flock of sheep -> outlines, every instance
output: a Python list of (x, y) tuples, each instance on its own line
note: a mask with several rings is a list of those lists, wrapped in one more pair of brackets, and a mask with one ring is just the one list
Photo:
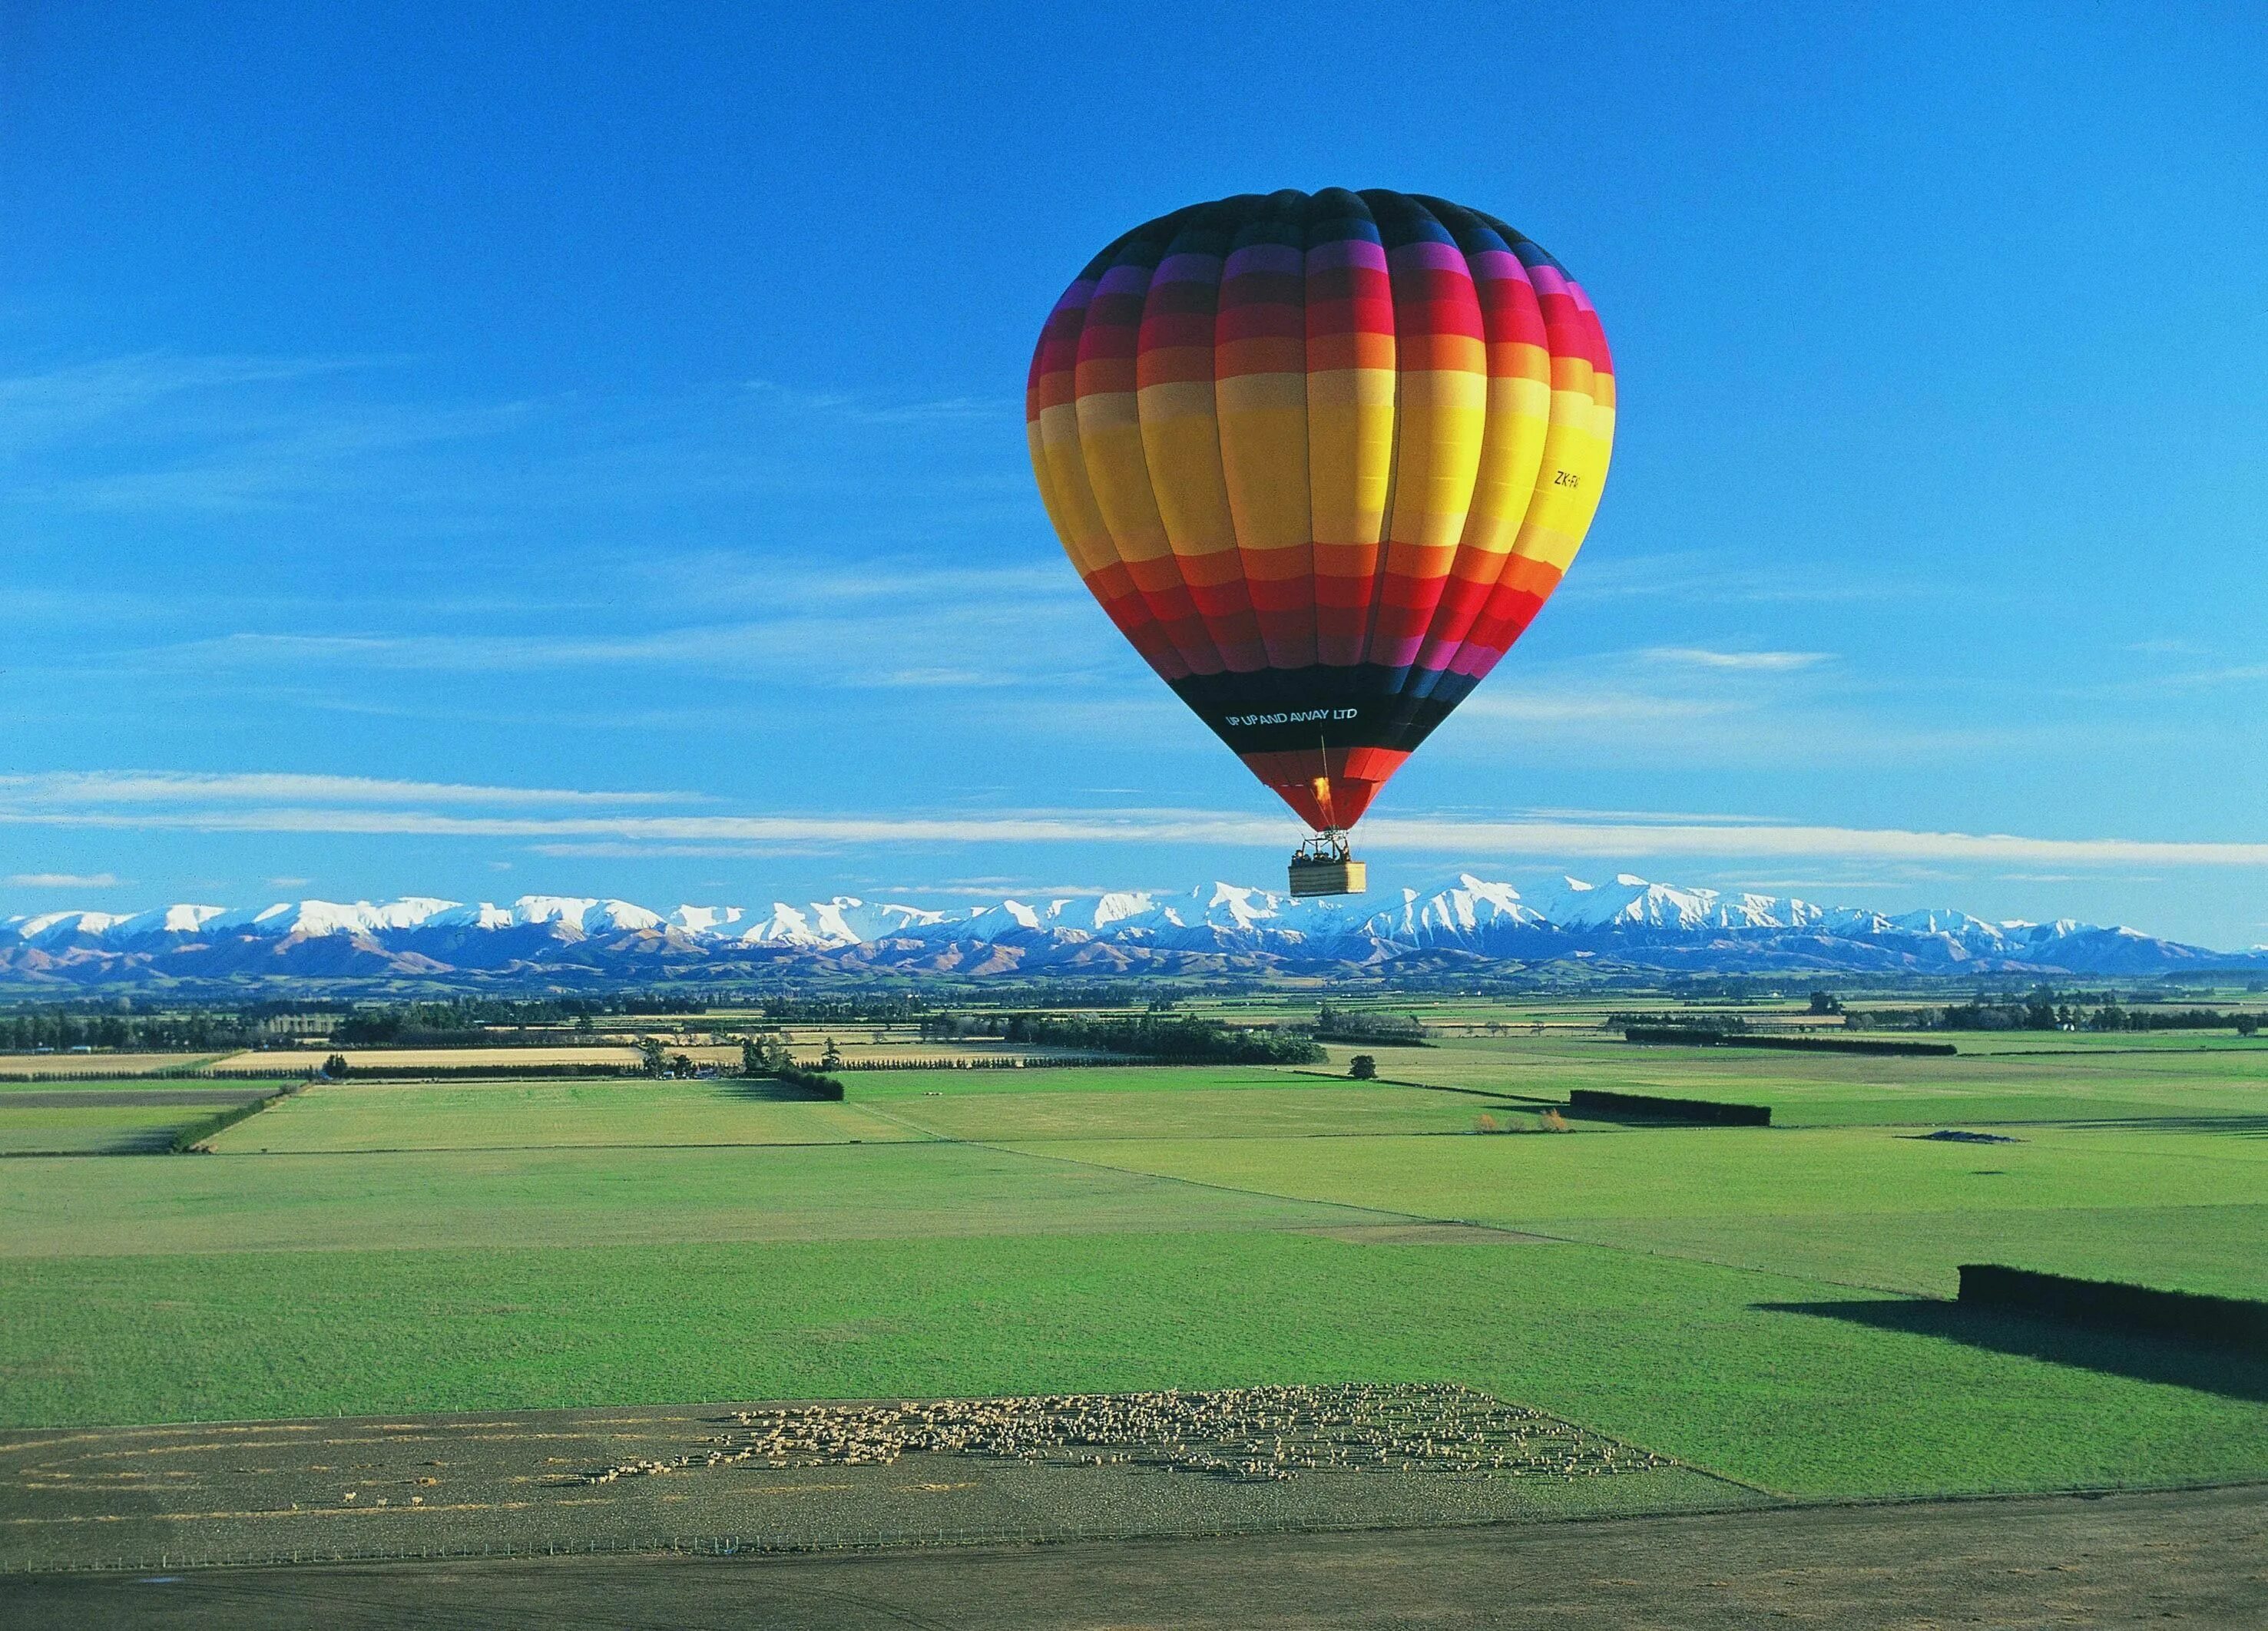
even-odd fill
[(1542, 1414), (1452, 1384), (1268, 1387), (763, 1407), (734, 1412), (738, 1431), (722, 1436), (718, 1447), (664, 1461), (633, 1461), (584, 1476), (592, 1482), (742, 1462), (769, 1467), (891, 1464), (910, 1452), (984, 1455), (1057, 1466), (1125, 1465), (1248, 1481), (1280, 1481), (1307, 1471), (1482, 1473), (1569, 1477), (1638, 1472), (1665, 1465), (1661, 1458)]

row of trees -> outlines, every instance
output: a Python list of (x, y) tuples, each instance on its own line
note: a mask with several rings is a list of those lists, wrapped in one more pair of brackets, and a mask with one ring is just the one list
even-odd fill
[(1743, 1017), (1717, 1013), (1682, 1011), (1650, 1012), (1630, 1010), (1609, 1012), (1602, 1027), (1608, 1030), (1627, 1030), (1632, 1027), (1657, 1027), (1726, 1034), (1743, 1033), (1752, 1028)]
[(2258, 1014), (2198, 1007), (2182, 1009), (2122, 1005), (2115, 993), (2066, 992), (2043, 987), (2021, 998), (1994, 1000), (1983, 997), (1947, 1007), (1845, 1011), (1845, 1025), (1850, 1028), (1945, 1030), (1963, 1032), (2056, 1031), (2104, 1032), (2230, 1029), (2243, 1036), (2257, 1035), (2261, 1025)]
[[(770, 1076), (795, 1068), (795, 1062), (787, 1045), (777, 1038), (762, 1036), (741, 1039), (742, 1075), (752, 1076)], [(825, 1072), (843, 1068), (843, 1058), (833, 1037), (826, 1038), (819, 1068)]]
[(928, 1012), (928, 1004), (920, 995), (910, 993), (882, 993), (825, 998), (783, 995), (764, 998), (760, 1008), (767, 1021), (775, 1024), (813, 1024), (832, 1022), (859, 1022), (894, 1025), (914, 1022)]
[(556, 1044), (562, 1028), (579, 1035), (593, 1032), (601, 1021), (616, 1018), (701, 1015), (708, 1005), (703, 999), (675, 995), (622, 994), (615, 996), (591, 998), (570, 996), (524, 999), (477, 996), (361, 1005), (345, 1010), (331, 1032), (338, 1041), (366, 1046), (415, 1046)]
[(839, 1101), (846, 1096), (843, 1082), (826, 1073), (842, 1067), (842, 1057), (832, 1038), (828, 1039), (819, 1071), (804, 1069), (794, 1062), (784, 1045), (770, 1039), (742, 1039), (742, 1076), (776, 1080), (809, 1098)]
[[(940, 1022), (961, 1017), (935, 1009), (931, 999), (917, 992), (884, 992), (831, 996), (783, 995), (765, 997), (759, 1005), (766, 1021), (775, 1025), (814, 1025), (829, 1023), (920, 1024), (924, 1036), (954, 1034), (931, 1029)], [(1049, 987), (1043, 986), (989, 986), (983, 1000), (999, 1010), (1024, 1008), (1076, 1010), (1145, 1009), (1150, 1011), (1169, 1011), (1175, 1004), (1172, 996), (1159, 998), (1134, 986)]]
[(1269, 1028), (1238, 1028), (1194, 1016), (1150, 1011), (1138, 1016), (1021, 1013), (940, 1014), (925, 1018), (921, 1034), (932, 1040), (977, 1038), (1038, 1046), (1195, 1062), (1261, 1063), (1314, 1063), (1326, 1056), (1311, 1037), (1295, 1032)]
[(1320, 1003), (1313, 1033), (1319, 1038), (1334, 1040), (1423, 1046), (1428, 1032), (1415, 1014), (1395, 1014), (1370, 1009), (1349, 1009)]
[(63, 1052), (76, 1047), (122, 1050), (208, 1052), (248, 1047), (257, 1035), (254, 1022), (236, 1011), (192, 1010), (180, 1013), (150, 1015), (96, 1011), (58, 1005), (32, 1005), (0, 1010), (0, 1052), (31, 1052), (44, 1048)]

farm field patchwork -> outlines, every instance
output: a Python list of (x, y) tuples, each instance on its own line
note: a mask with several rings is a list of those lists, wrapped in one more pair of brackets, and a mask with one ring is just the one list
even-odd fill
[(2149, 1205), (2222, 1205), (2258, 1201), (2268, 1184), (2268, 1139), (2234, 1134), (2040, 1128), (2010, 1143), (1943, 1142), (1886, 1128), (1629, 1128), (1605, 1134), (1530, 1138), (1160, 1139), (1050, 1142), (1050, 1155), (1251, 1191), (1513, 1226), (1537, 1216), (1714, 1216), (1734, 1210), (1765, 1216), (1830, 1212)]
[(168, 1149), (177, 1131), (209, 1118), (212, 1111), (173, 1106), (95, 1104), (82, 1106), (0, 1106), (0, 1156), (145, 1153)]
[(220, 1091), (260, 1093), (271, 1090), (265, 1084), (217, 1083), (186, 1073), (122, 1076), (114, 1072), (73, 1075), (47, 1079), (28, 1076), (0, 1077), (0, 1110), (35, 1104), (44, 1098), (65, 1094), (142, 1093), (181, 1090)]
[(0, 1260), (105, 1254), (198, 1254), (268, 1250), (569, 1246), (615, 1243), (833, 1240), (1324, 1225), (1376, 1222), (1373, 1214), (954, 1143), (883, 1142), (810, 1147), (580, 1149), (188, 1157), (132, 1162), (20, 1159), (0, 1162)]
[(873, 1398), (1349, 1381), (1452, 1380), (1579, 1422), (1635, 1444), (1787, 1494), (1871, 1495), (2228, 1478), (2268, 1471), (2268, 1379), (2258, 1363), (2108, 1341), (2098, 1366), (2083, 1341), (2044, 1354), (2015, 1321), (1966, 1331), (1967, 1341), (1911, 1319), (1910, 1302), (1801, 1279), (1587, 1245), (1372, 1245), (1282, 1230), (1174, 1234), (1101, 1234), (644, 1246), (213, 1254), (183, 1275), (180, 1258), (10, 1259), (0, 1289), (0, 1405), (9, 1423), (41, 1425), (583, 1405), (681, 1397)]
[(202, 1082), (91, 1079), (17, 1084), (0, 1091), (0, 1156), (149, 1154), (170, 1150), (178, 1134), (208, 1126), (217, 1114), (261, 1098), (269, 1089), (241, 1084), (222, 1086)]
[(843, 1105), (742, 1099), (733, 1082), (497, 1081), (318, 1084), (227, 1130), (210, 1156), (0, 1159), (0, 1423), (15, 1428), (451, 1410), (648, 1405), (696, 1399), (929, 1397), (1339, 1382), (1455, 1382), (1763, 1489), (1808, 1497), (2018, 1490), (2268, 1477), (2268, 1362), (2140, 1338), (2060, 1331), (1947, 1304), (1954, 1264), (1973, 1257), (2235, 1295), (2268, 1296), (2268, 1141), (2258, 1134), (2259, 1056), (2221, 1052), (1889, 1062), (1941, 1066), (1928, 1102), (2025, 1100), (2051, 1113), (1989, 1144), (1925, 1141), (1887, 1062), (1639, 1049), (1544, 1036), (1380, 1052), (1382, 1074), (1562, 1098), (1571, 1084), (1814, 1107), (1847, 1124), (1693, 1130), (1573, 1122), (1570, 1135), (1471, 1136), (1478, 1115), (1535, 1126), (1488, 1098), (1251, 1067), (848, 1072)]
[(739, 1081), (598, 1080), (472, 1081), (434, 1084), (350, 1080), (313, 1085), (220, 1135), (213, 1147), (222, 1153), (541, 1148), (584, 1145), (781, 1144), (903, 1140), (920, 1135), (855, 1104), (769, 1100)]
[(214, 1055), (171, 1053), (146, 1054), (0, 1054), (0, 1091), (17, 1084), (29, 1084), (40, 1077), (115, 1077), (156, 1071), (188, 1070), (214, 1064)]
[(1950, 1297), (1957, 1289), (1959, 1263), (1994, 1262), (2086, 1278), (2110, 1279), (2213, 1295), (2257, 1298), (2268, 1297), (2268, 1203), (2195, 1206), (1855, 1211), (1771, 1216), (1735, 1212), (1719, 1216), (1549, 1219), (1525, 1225), (1570, 1238), (1772, 1270), (1845, 1283)]
[[(774, 1550), (859, 1543), (1026, 1539), (1032, 1532), (1168, 1534), (1284, 1528), (1494, 1523), (1684, 1510), (1738, 1510), (1770, 1504), (1756, 1492), (1461, 1388), (1363, 1386), (1077, 1397), (1020, 1411), (1003, 1401), (923, 1401), (921, 1417), (944, 1429), (902, 1436), (887, 1424), (909, 1414), (888, 1406), (809, 1406), (755, 1410), (726, 1402), (569, 1410), (284, 1420), (218, 1431), (205, 1424), (0, 1433), (0, 1555), (62, 1569), (143, 1553), (178, 1561), (361, 1547), (467, 1553), (490, 1548), (541, 1552), (567, 1532), (588, 1545), (653, 1550), (678, 1537), (742, 1535)], [(1251, 1453), (1270, 1438), (1269, 1452), (1300, 1469), (1282, 1479), (1246, 1479), (1211, 1462)], [(1474, 1459), (1498, 1463), (1491, 1476), (1469, 1476)], [(556, 1623), (520, 1609), (511, 1623)]]
[[(942, 1137), (1010, 1142), (1154, 1137), (1160, 1128), (1197, 1128), (1208, 1141), (1264, 1137), (1322, 1137), (1373, 1135), (1469, 1134), (1484, 1113), (1502, 1123), (1531, 1121), (1534, 1108), (1493, 1099), (1407, 1088), (1316, 1081), (1283, 1073), (1265, 1082), (1231, 1086), (1180, 1085), (1148, 1091), (1130, 1087), (1097, 1093), (1080, 1092), (1068, 1072), (1051, 1072), (1057, 1091), (985, 1091), (985, 1084), (957, 1083), (929, 1098), (890, 1101), (890, 1112), (902, 1122)], [(1037, 1072), (992, 1072), (986, 1076), (1041, 1075)]]
[[(1776, 1126), (1988, 1125), (1998, 1122), (2226, 1119), (2268, 1127), (2268, 1045), (2123, 1049), (2056, 1045), (2072, 1039), (2036, 1039), (2026, 1052), (1967, 1051), (1952, 1057), (1910, 1058), (1690, 1047), (1640, 1047), (1593, 1037), (1449, 1042), (1427, 1049), (1375, 1049), (1381, 1076), (1564, 1099), (1569, 1088), (1585, 1088), (1771, 1105)], [(1351, 1048), (1335, 1045), (1330, 1050), (1340, 1069)]]
[[(915, 1100), (972, 1094), (1075, 1094), (1084, 1097), (1122, 1093), (1151, 1094), (1245, 1090), (1275, 1091), (1311, 1082), (1322, 1088), (1348, 1084), (1326, 1082), (1300, 1074), (1300, 1068), (1265, 1065), (1226, 1065), (1158, 1066), (1108, 1064), (1056, 1067), (895, 1070), (845, 1073), (844, 1080), (854, 1087), (853, 1097), (863, 1102)], [(1330, 1067), (1316, 1066), (1314, 1071), (1329, 1074)]]
[[(1784, 1267), (1883, 1287), (1947, 1293), (1961, 1255), (1940, 1254), (1952, 1243), (2057, 1244), (2056, 1261), (2026, 1265), (2078, 1272), (2086, 1241), (2128, 1233), (2120, 1216), (2141, 1209), (2164, 1227), (2146, 1238), (2154, 1282), (2243, 1295), (2268, 1295), (2268, 1260), (2249, 1252), (2260, 1198), (2268, 1192), (2268, 1140), (2236, 1135), (2039, 1128), (2015, 1144), (1939, 1142), (1886, 1129), (1629, 1129), (1607, 1136), (1440, 1139), (1059, 1141), (1042, 1147), (1056, 1157), (1244, 1190), (1603, 1241), (1646, 1251), (1680, 1250), (1758, 1267)], [(2115, 1259), (2130, 1264), (2145, 1254), (2139, 1238)], [(1937, 1219), (1931, 1227), (1908, 1231), (1909, 1216)]]
[(637, 1049), (628, 1046), (592, 1045), (553, 1047), (530, 1047), (422, 1048), (338, 1047), (247, 1050), (215, 1061), (215, 1069), (287, 1072), (313, 1070), (334, 1054), (347, 1062), (351, 1069), (489, 1069), (567, 1065), (634, 1069), (641, 1060)]

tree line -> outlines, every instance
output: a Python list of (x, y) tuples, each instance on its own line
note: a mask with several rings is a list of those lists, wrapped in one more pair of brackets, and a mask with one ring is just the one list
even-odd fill
[(1319, 1004), (1313, 1033), (1318, 1038), (1333, 1040), (1423, 1046), (1429, 1032), (1416, 1015), (1390, 1013), (1374, 1010), (1336, 1007), (1327, 1003)]
[(983, 1039), (1067, 1049), (1095, 1051), (1138, 1057), (1211, 1063), (1313, 1063), (1322, 1062), (1327, 1055), (1311, 1037), (1288, 1030), (1233, 1027), (1196, 1016), (1154, 1012), (1134, 1016), (1024, 1013), (941, 1013), (924, 1018), (920, 1032), (925, 1040)]
[(244, 1047), (257, 1037), (256, 1020), (244, 1014), (223, 1010), (191, 1010), (178, 1013), (146, 1014), (76, 1009), (61, 1005), (26, 1006), (0, 1010), (0, 1052), (33, 1052), (44, 1047), (60, 1052), (80, 1047), (114, 1050), (208, 1052)]
[(2258, 1033), (2261, 1019), (2257, 1013), (2198, 1007), (2182, 1009), (2122, 1004), (2115, 992), (2078, 993), (2041, 988), (2023, 997), (1996, 1000), (1980, 997), (1969, 1003), (1933, 1009), (1849, 1010), (1845, 1014), (1846, 1028), (1946, 1030), (1965, 1032), (2021, 1031), (2107, 1032), (2230, 1029), (2245, 1037)]

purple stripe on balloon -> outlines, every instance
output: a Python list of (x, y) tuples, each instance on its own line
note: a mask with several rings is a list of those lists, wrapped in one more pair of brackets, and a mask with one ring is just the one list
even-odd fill
[(1315, 246), (1306, 252), (1305, 263), (1308, 271), (1355, 268), (1384, 271), (1388, 268), (1386, 253), (1381, 245), (1367, 239), (1351, 238), (1335, 240)]
[(1424, 643), (1423, 636), (1416, 635), (1388, 640), (1373, 634), (1367, 660), (1391, 668), (1407, 668), (1413, 665)]
[(1430, 635), (1425, 640), (1413, 665), (1421, 673), (1435, 675), (1450, 670), (1463, 641)]
[(1421, 240), (1396, 247), (1388, 257), (1395, 270), (1403, 271), (1421, 269), (1447, 271), (1468, 276), (1471, 275), (1465, 255), (1454, 245), (1429, 240)]
[(1150, 268), (1138, 264), (1115, 266), (1101, 277), (1095, 291), (1097, 298), (1114, 296), (1138, 296), (1146, 292), (1151, 282)]
[(1222, 274), (1222, 259), (1217, 255), (1187, 253), (1168, 255), (1160, 261), (1152, 280), (1153, 284), (1172, 282), (1212, 283), (1219, 281)]
[(1529, 268), (1531, 281), (1540, 294), (1565, 293), (1572, 287), (1570, 282), (1556, 268), (1540, 263)]
[(1476, 280), (1531, 282), (1526, 267), (1509, 251), (1486, 250), (1470, 254), (1467, 259)]
[(1236, 250), (1228, 256), (1225, 265), (1224, 276), (1229, 278), (1253, 274), (1297, 276), (1302, 271), (1303, 251), (1283, 245), (1259, 244)]
[(1094, 283), (1092, 280), (1079, 279), (1068, 287), (1053, 309), (1052, 315), (1083, 310), (1090, 304), (1094, 292)]

